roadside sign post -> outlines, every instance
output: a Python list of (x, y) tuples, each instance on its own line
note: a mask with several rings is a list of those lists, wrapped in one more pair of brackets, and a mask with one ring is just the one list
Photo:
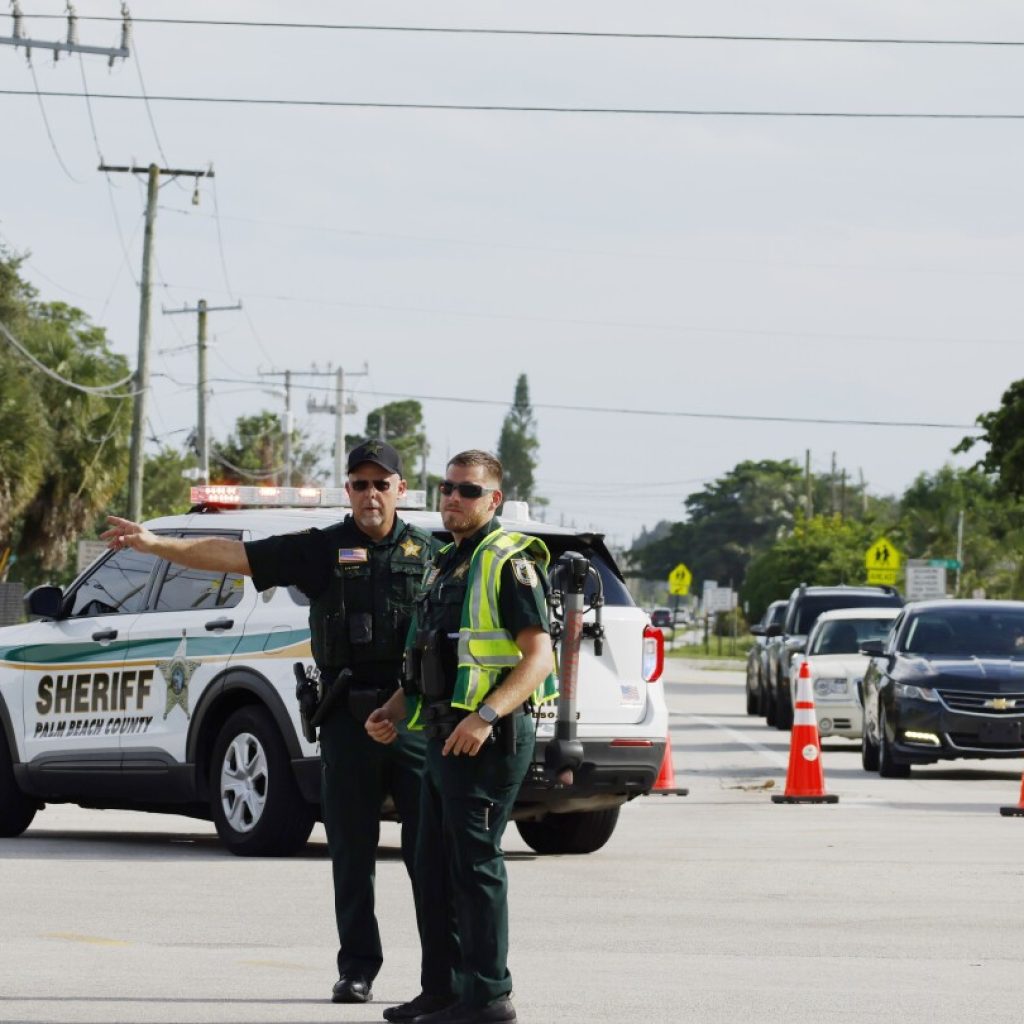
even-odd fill
[(946, 560), (929, 560), (912, 559), (907, 561), (906, 570), (905, 596), (907, 600), (925, 600), (935, 598), (945, 598), (947, 594), (947, 567)]

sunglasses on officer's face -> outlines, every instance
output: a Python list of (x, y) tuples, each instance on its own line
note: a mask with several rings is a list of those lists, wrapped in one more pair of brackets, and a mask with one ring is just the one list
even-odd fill
[(459, 484), (449, 480), (443, 480), (439, 485), (439, 489), (442, 495), (446, 496), (450, 496), (457, 491), (460, 497), (467, 499), (478, 499), (485, 493), (493, 493), (498, 488), (488, 488), (478, 484), (460, 482)]
[(375, 490), (379, 492), (387, 492), (391, 487), (391, 479), (376, 479), (372, 480), (362, 479), (348, 481), (350, 488), (357, 492), (363, 492), (368, 490), (372, 484)]

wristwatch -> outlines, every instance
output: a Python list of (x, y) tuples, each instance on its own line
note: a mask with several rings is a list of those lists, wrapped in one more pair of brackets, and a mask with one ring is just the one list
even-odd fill
[(477, 713), (482, 720), (491, 727), (500, 719), (501, 715), (491, 706), (483, 702), (477, 709)]

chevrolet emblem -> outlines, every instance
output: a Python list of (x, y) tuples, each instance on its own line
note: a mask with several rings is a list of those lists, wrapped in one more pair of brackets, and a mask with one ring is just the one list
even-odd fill
[(984, 707), (996, 710), (1004, 710), (1016, 707), (1018, 701), (1004, 698), (996, 698), (985, 701)]

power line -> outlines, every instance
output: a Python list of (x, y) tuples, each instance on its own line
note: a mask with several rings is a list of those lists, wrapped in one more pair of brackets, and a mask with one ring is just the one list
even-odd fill
[(108, 384), (95, 386), (79, 384), (64, 377), (37, 359), (10, 331), (4, 323), (0, 322), (0, 332), (14, 349), (26, 360), (38, 370), (59, 383), (70, 388), (86, 394), (94, 395), (108, 399), (126, 399), (134, 397), (135, 393), (115, 394), (111, 393), (113, 389), (124, 386), (132, 380), (133, 375), (129, 375), (117, 381)]
[[(1022, 47), (1024, 41), (1012, 40), (885, 37), (860, 37), (650, 32), (536, 29), (442, 26), (404, 26), (394, 25), (256, 21), (213, 19), (188, 19), (132, 17), (133, 23), (193, 26), (315, 30), (415, 34), (435, 34), (528, 37), (684, 41), (876, 45), (951, 46), (974, 47)], [(77, 16), (82, 21), (121, 21), (113, 16)], [(62, 18), (62, 14), (25, 15), (42, 19)]]
[[(642, 408), (612, 407), (531, 402), (533, 409), (606, 414), (755, 422), (790, 423), (823, 425), (888, 427), (934, 429), (981, 430), (976, 424), (964, 424), (944, 422), (846, 418), (806, 417), (646, 409)], [(462, 396), (429, 395), (348, 389), (350, 394), (371, 395), (378, 398), (404, 399), (508, 407), (508, 399), (491, 399)], [(244, 384), (258, 384), (258, 381), (232, 378), (210, 378), (209, 383)], [(305, 390), (332, 392), (331, 388), (313, 385), (294, 385)]]
[[(1024, 113), (896, 111), (813, 111), (791, 110), (591, 107), (577, 106), (493, 104), (453, 104), (410, 102), (350, 101), (310, 99), (287, 99), (264, 97), (226, 97), (174, 95), (148, 96), (131, 94), (93, 93), (92, 99), (175, 103), (266, 106), (308, 108), (405, 110), (444, 112), (495, 112), (612, 115), (665, 117), (724, 117), (798, 119), (969, 121), (1024, 121)], [(83, 94), (79, 92), (53, 90), (38, 92), (40, 96), (63, 98), (81, 98)], [(25, 96), (38, 95), (32, 90), (0, 89), (0, 95)]]

